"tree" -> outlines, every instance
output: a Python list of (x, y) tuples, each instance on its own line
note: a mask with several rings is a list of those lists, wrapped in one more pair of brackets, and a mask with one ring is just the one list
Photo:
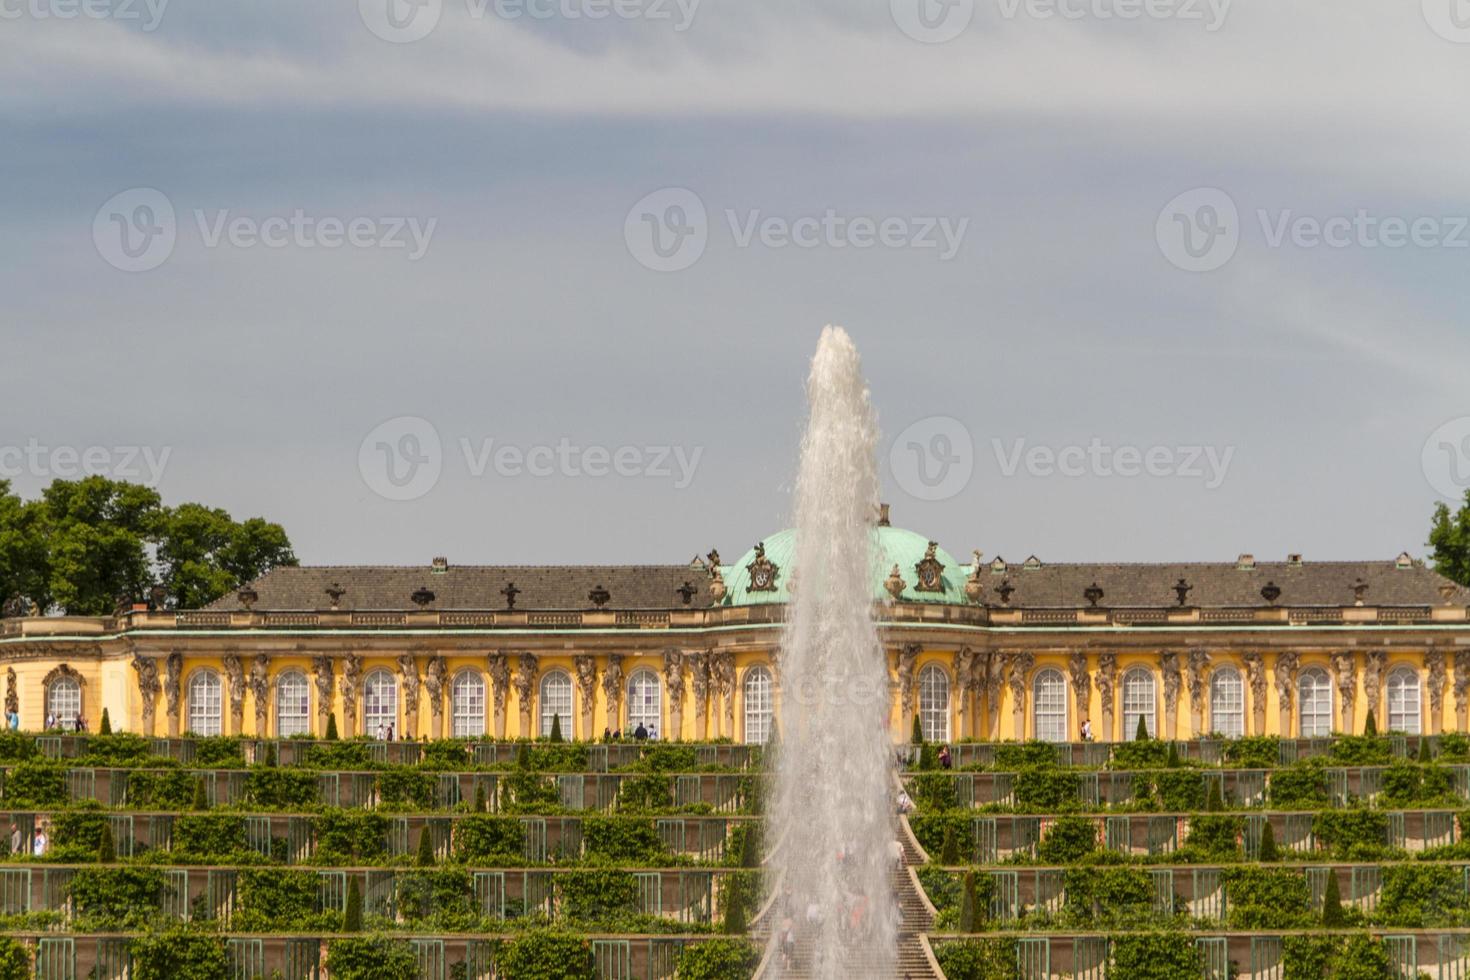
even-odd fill
[(236, 523), (225, 510), (187, 503), (162, 511), (158, 522), (156, 558), (161, 578), (172, 602), (179, 608), (200, 608), (277, 566), (297, 564), (284, 528), (259, 517)]
[(1419, 741), (1418, 762), (1423, 763), (1428, 763), (1432, 761), (1432, 752), (1428, 739), (1421, 736)]
[(343, 927), (343, 932), (361, 932), (363, 925), (363, 906), (362, 895), (355, 874), (349, 882), (345, 900)]
[(481, 813), (487, 812), (487, 800), (484, 782), (477, 781), (475, 785), (475, 791), (473, 808), (474, 812)]
[(1433, 551), (1430, 557), (1434, 571), (1462, 585), (1470, 586), (1470, 490), (1466, 490), (1463, 505), (1452, 515), (1447, 505), (1441, 502), (1435, 505), (1428, 542)]
[(1323, 926), (1329, 928), (1338, 928), (1343, 926), (1345, 919), (1340, 896), (1340, 888), (1336, 871), (1330, 867), (1327, 872), (1327, 880), (1324, 892), (1322, 916)]
[(745, 907), (745, 891), (743, 883), (738, 877), (732, 876), (727, 879), (727, 892), (723, 932), (728, 935), (744, 935), (747, 929), (747, 917)]
[(104, 822), (101, 828), (97, 861), (102, 864), (110, 864), (116, 860), (115, 842), (110, 822)]
[(112, 735), (112, 729), (108, 709), (104, 707), (100, 719), (98, 733), (100, 735)]
[(760, 866), (759, 840), (758, 824), (745, 824), (741, 842), (740, 857), (740, 867), (753, 869)]
[(911, 739), (913, 745), (921, 745), (925, 742), (920, 716), (916, 713), (913, 720)]
[(553, 720), (549, 736), (549, 740), (554, 743), (559, 743), (563, 741), (559, 718), (559, 714), (553, 714)]
[(976, 923), (976, 886), (974, 870), (967, 870), (963, 878), (962, 901), (960, 912), (959, 925), (960, 931), (964, 933), (974, 932)]
[(278, 759), (276, 745), (274, 741), (269, 741), (265, 743), (265, 750), (263, 758), (263, 764), (267, 767), (275, 767), (278, 763)]
[(325, 740), (334, 741), (339, 738), (335, 714), (328, 714), (328, 720), (324, 737)]
[(432, 836), (427, 824), (420, 832), (416, 862), (419, 867), (433, 867), (436, 862)]
[(1278, 850), (1274, 838), (1274, 831), (1271, 822), (1267, 819), (1262, 828), (1257, 860), (1263, 863), (1272, 863), (1279, 860)]
[(1166, 764), (1166, 768), (1179, 768), (1180, 764), (1180, 759), (1176, 743), (1172, 741), (1168, 745)]
[(1371, 708), (1367, 711), (1364, 732), (1364, 736), (1377, 736), (1378, 733), (1375, 716)]
[(0, 480), (0, 604), (14, 597), (27, 598), (43, 610), (51, 604), (47, 546), (41, 510), (38, 504), (26, 502), (11, 492), (9, 480)]
[(49, 546), (49, 589), (52, 601), (71, 615), (104, 615), (112, 612), (120, 596), (137, 597), (143, 595), (152, 579), (147, 544), (158, 529), (161, 513), (160, 497), (154, 489), (93, 475), (78, 481), (54, 480), (41, 494), (41, 514)]
[(28, 980), (32, 975), (29, 953), (25, 944), (11, 937), (0, 937), (0, 980)]
[(1221, 787), (1222, 779), (1211, 779), (1206, 804), (1206, 812), (1218, 812), (1223, 811), (1224, 805)]
[(940, 853), (940, 864), (948, 866), (953, 866), (959, 864), (959, 853), (958, 844), (952, 823), (945, 823)]
[(1135, 741), (1145, 741), (1149, 740), (1149, 735), (1145, 716), (1140, 715), (1138, 721), (1135, 737)]
[(209, 809), (209, 803), (206, 788), (202, 777), (195, 780), (194, 788), (191, 806), (192, 810), (205, 810)]

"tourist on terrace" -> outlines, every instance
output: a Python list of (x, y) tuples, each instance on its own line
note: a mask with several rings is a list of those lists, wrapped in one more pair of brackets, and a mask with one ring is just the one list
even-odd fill
[(907, 793), (905, 789), (901, 789), (898, 795), (897, 802), (897, 813), (901, 815), (911, 812), (914, 808), (914, 803)]
[(947, 770), (952, 767), (952, 757), (948, 745), (943, 745), (938, 754), (938, 760), (941, 768)]
[(1093, 741), (1092, 727), (1089, 719), (1084, 718), (1081, 727), (1081, 740), (1085, 742), (1089, 742)]
[(47, 712), (45, 727), (47, 731), (54, 730), (57, 726), (57, 720), (55, 714)]
[(638, 741), (645, 741), (648, 737), (648, 731), (642, 723), (640, 722), (633, 732), (634, 739)]

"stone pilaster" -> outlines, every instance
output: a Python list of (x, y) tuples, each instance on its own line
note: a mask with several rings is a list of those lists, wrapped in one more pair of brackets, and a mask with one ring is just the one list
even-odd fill
[[(150, 656), (135, 655), (131, 664), (137, 675), (137, 683), (142, 703), (142, 729), (144, 735), (151, 737), (155, 734), (156, 702), (161, 689), (158, 674), (158, 659)], [(14, 691), (14, 668), (7, 668), (7, 710), (17, 713), (19, 709), (18, 698), (11, 698)]]
[(1439, 648), (1432, 648), (1425, 654), (1425, 664), (1427, 672), (1427, 688), (1430, 716), (1429, 733), (1436, 735), (1442, 733), (1444, 692), (1446, 678), (1445, 657), (1444, 651)]
[(1170, 740), (1177, 739), (1177, 710), (1181, 685), (1181, 674), (1178, 653), (1166, 650), (1159, 655), (1159, 663), (1164, 699), (1164, 717), (1163, 730), (1158, 733), (1159, 737)]
[(181, 681), (183, 661), (182, 652), (174, 651), (167, 655), (165, 663), (165, 672), (164, 692), (166, 704), (168, 737), (175, 738), (179, 737), (180, 725)]
[(1246, 673), (1247, 684), (1251, 693), (1251, 728), (1246, 734), (1256, 736), (1266, 735), (1267, 681), (1264, 659), (1260, 652), (1247, 652), (1243, 657)]
[(1009, 654), (1006, 667), (1008, 684), (1011, 688), (1014, 734), (1017, 741), (1023, 741), (1027, 739), (1026, 722), (1027, 687), (1029, 675), (1034, 666), (1035, 660), (1033, 653), (1023, 651)]
[(441, 654), (436, 654), (429, 657), (426, 667), (423, 685), (427, 696), (431, 717), (431, 736), (435, 739), (444, 738), (444, 695), (448, 680), (446, 658)]
[(1274, 665), (1274, 678), (1279, 710), (1279, 732), (1282, 737), (1292, 737), (1294, 733), (1293, 722), (1293, 707), (1299, 662), (1299, 655), (1294, 650), (1277, 653)]
[(312, 658), (312, 669), (317, 695), (317, 708), (318, 722), (316, 734), (319, 738), (325, 736), (329, 718), (333, 712), (334, 678), (334, 670), (331, 658), (326, 655), (317, 655)]
[(416, 660), (413, 654), (406, 653), (399, 656), (397, 662), (400, 678), (400, 687), (402, 694), (405, 720), (403, 733), (399, 736), (400, 740), (408, 740), (417, 739), (419, 734), (418, 720), (420, 707), (419, 700), (421, 682)]
[(497, 739), (502, 740), (506, 739), (507, 719), (507, 700), (510, 683), (510, 671), (507, 655), (502, 652), (487, 654), (487, 673), (490, 679), (494, 719), (494, 734)]
[(270, 697), (269, 674), (269, 657), (262, 653), (256, 655), (253, 659), (248, 681), (254, 708), (255, 738), (269, 738), (269, 715)]
[(685, 689), (683, 654), (679, 649), (667, 649), (664, 654), (664, 680), (668, 699), (669, 715), (668, 731), (664, 734), (667, 740), (682, 740), (683, 704)]
[(623, 655), (615, 653), (608, 655), (608, 662), (602, 677), (602, 686), (610, 728), (621, 731), (625, 726), (621, 707), (623, 699), (625, 674), (622, 667)]
[(966, 646), (955, 652), (953, 658), (957, 704), (957, 740), (973, 736), (973, 721), (974, 713), (971, 709), (974, 687), (974, 670), (977, 654)]
[[(1346, 734), (1354, 734), (1357, 678), (1354, 655), (1350, 650), (1331, 654), (1331, 662), (1340, 711), (1339, 730)], [(1371, 703), (1368, 710), (1372, 711), (1373, 707)], [(1365, 675), (1365, 688), (1368, 683)]]
[(352, 737), (359, 734), (357, 722), (357, 699), (361, 688), (362, 674), (362, 657), (355, 653), (348, 653), (343, 659), (341, 694), (343, 706), (343, 728), (341, 732), (343, 737)]
[(246, 688), (243, 664), (238, 654), (232, 651), (223, 655), (222, 664), (227, 684), (230, 726), (227, 734), (238, 736), (243, 734), (244, 701)]
[(517, 658), (517, 669), (513, 681), (517, 697), (520, 722), (520, 737), (527, 738), (539, 737), (539, 731), (533, 727), (533, 694), (536, 684), (539, 660), (535, 655), (529, 652), (522, 652)]
[(735, 669), (735, 656), (733, 652), (727, 651), (716, 655), (712, 665), (712, 680), (717, 683), (723, 710), (723, 726), (721, 736), (734, 739)]
[(1455, 650), (1453, 657), (1454, 672), (1453, 683), (1453, 691), (1456, 704), (1457, 731), (1463, 732), (1467, 731), (1467, 709), (1470, 709), (1470, 650)]
[(1210, 659), (1209, 654), (1203, 649), (1196, 648), (1189, 651), (1186, 661), (1186, 684), (1190, 698), (1191, 726), (1191, 738), (1201, 738), (1204, 731), (1204, 718), (1206, 703), (1207, 676)]
[[(1365, 699), (1367, 710), (1373, 712), (1377, 728), (1381, 731), (1388, 731), (1388, 720), (1381, 706), (1381, 697), (1387, 665), (1387, 651), (1376, 650), (1367, 652), (1363, 681)], [(1352, 731), (1345, 728), (1344, 731)]]
[(915, 705), (915, 666), (921, 648), (918, 644), (910, 643), (900, 648), (897, 659), (897, 676), (899, 689), (900, 729), (902, 739), (907, 741), (912, 730)]
[(1116, 655), (1110, 652), (1104, 652), (1098, 655), (1098, 665), (1096, 677), (1096, 685), (1100, 694), (1102, 722), (1101, 731), (1103, 739), (1107, 741), (1118, 741), (1118, 736), (1115, 730), (1115, 698), (1117, 671)]
[[(1082, 720), (1090, 719), (1090, 703), (1092, 680), (1088, 667), (1086, 653), (1078, 649), (1069, 655), (1068, 664), (1069, 675), (1076, 709), (1073, 725), (1074, 731), (1080, 732)], [(1073, 736), (1069, 733), (1068, 738)]]

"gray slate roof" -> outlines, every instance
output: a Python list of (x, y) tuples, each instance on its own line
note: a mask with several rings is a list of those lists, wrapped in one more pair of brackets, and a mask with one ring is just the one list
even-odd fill
[[(1365, 606), (1433, 606), (1447, 603), (1439, 589), (1451, 582), (1418, 563), (1402, 569), (1392, 560), (1364, 562), (1259, 563), (1245, 570), (1232, 563), (1055, 563), (1029, 569), (1012, 563), (1003, 574), (983, 568), (984, 603), (1003, 608), (998, 590), (1003, 580), (1012, 585), (1010, 608), (1087, 608), (1084, 592), (1095, 582), (1105, 593), (1098, 607), (1174, 607), (1178, 602), (1174, 587), (1181, 577), (1192, 587), (1185, 604), (1204, 608), (1269, 606), (1261, 591), (1270, 581), (1282, 591), (1277, 606), (1353, 606), (1355, 599), (1354, 584), (1365, 581)], [(683, 608), (684, 602), (677, 590), (687, 581), (698, 589), (691, 607), (707, 608), (711, 603), (705, 571), (685, 565), (637, 566), (453, 566), (439, 574), (429, 567), (331, 566), (277, 568), (251, 584), (257, 593), (256, 610), (322, 610), (332, 607), (327, 588), (344, 588), (339, 607), (344, 610), (413, 610), (411, 594), (423, 587), (435, 593), (432, 610), (501, 610), (507, 607), (501, 591), (512, 581), (519, 590), (514, 607), (519, 610), (588, 610), (596, 608), (589, 595), (599, 585), (611, 594), (605, 608), (628, 610)], [(217, 611), (244, 608), (233, 592), (208, 607)], [(1470, 590), (1455, 585), (1449, 604), (1470, 606)]]

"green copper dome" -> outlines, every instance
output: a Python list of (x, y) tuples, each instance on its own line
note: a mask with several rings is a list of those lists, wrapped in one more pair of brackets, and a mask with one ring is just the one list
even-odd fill
[[(873, 529), (877, 557), (872, 585), (873, 598), (882, 601), (893, 601), (885, 584), (895, 564), (906, 585), (898, 601), (918, 603), (965, 604), (963, 585), (969, 573), (969, 565), (960, 565), (945, 550), (936, 548), (934, 557), (942, 567), (938, 579), (939, 591), (919, 591), (920, 577), (917, 567), (925, 558), (930, 544), (928, 538), (910, 530), (878, 524)], [(723, 565), (721, 570), (728, 591), (721, 605), (737, 606), (788, 602), (790, 598), (787, 588), (795, 565), (796, 529), (787, 529), (763, 539), (764, 558), (777, 567), (774, 590), (753, 589), (750, 566), (757, 562), (757, 550), (752, 548), (731, 565)]]

